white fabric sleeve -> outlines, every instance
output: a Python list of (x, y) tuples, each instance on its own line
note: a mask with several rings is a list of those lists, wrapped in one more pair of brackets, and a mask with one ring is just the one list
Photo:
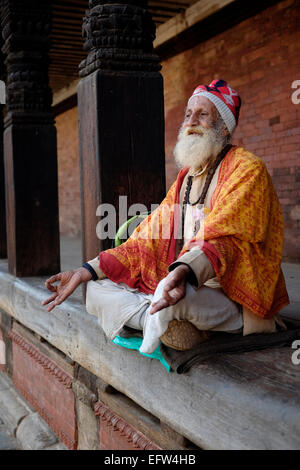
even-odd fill
[(185, 253), (179, 258), (171, 264), (168, 269), (171, 271), (181, 264), (188, 265), (192, 273), (188, 280), (196, 289), (200, 288), (204, 283), (210, 279), (214, 278), (216, 275), (212, 265), (208, 258), (200, 248), (196, 247), (191, 250)]

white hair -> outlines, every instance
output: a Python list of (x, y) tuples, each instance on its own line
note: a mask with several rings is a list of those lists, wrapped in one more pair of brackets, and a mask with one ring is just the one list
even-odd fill
[(182, 125), (179, 131), (177, 142), (174, 149), (174, 154), (176, 163), (179, 168), (188, 167), (197, 170), (206, 166), (209, 162), (214, 160), (221, 151), (224, 146), (231, 140), (231, 134), (224, 135), (223, 131), (225, 124), (219, 113), (216, 123), (211, 128), (207, 129), (201, 126), (183, 127)]

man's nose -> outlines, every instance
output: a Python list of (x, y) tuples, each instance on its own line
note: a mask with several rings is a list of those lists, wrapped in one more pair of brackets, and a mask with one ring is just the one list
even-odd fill
[(195, 126), (199, 125), (199, 120), (196, 113), (192, 113), (186, 120), (185, 122), (185, 126)]

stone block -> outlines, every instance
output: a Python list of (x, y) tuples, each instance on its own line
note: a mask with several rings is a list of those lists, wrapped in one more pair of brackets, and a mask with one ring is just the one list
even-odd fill
[(7, 428), (12, 435), (16, 435), (15, 434), (20, 422), (28, 415), (32, 412), (32, 408), (20, 399), (19, 395), (15, 390), (10, 381), (4, 374), (0, 374), (0, 410), (2, 418)]
[(79, 381), (74, 381), (72, 385), (75, 397), (76, 414), (78, 434), (78, 439), (77, 450), (100, 450), (99, 429), (99, 421), (94, 413), (94, 405), (97, 399), (96, 395), (92, 392), (83, 384)]
[(42, 420), (38, 413), (34, 413), (25, 417), (20, 424), (16, 432), (16, 437), (20, 443), (23, 450), (42, 450), (58, 442), (57, 436), (53, 432), (49, 426)]
[(76, 449), (76, 429), (75, 406), (74, 395), (72, 389), (72, 375), (67, 372), (60, 366), (50, 358), (44, 354), (34, 345), (14, 330), (11, 333), (11, 338), (13, 342), (13, 380), (14, 384), (19, 391), (49, 425), (62, 442), (70, 449)]

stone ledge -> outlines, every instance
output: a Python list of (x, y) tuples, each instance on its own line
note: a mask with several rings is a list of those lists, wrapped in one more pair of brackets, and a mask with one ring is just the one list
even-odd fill
[(7, 273), (6, 262), (0, 261), (0, 308), (101, 379), (123, 393), (179, 433), (203, 449), (300, 449), (300, 366), (293, 365), (291, 361), (292, 350), (288, 348), (274, 349), (266, 351), (253, 352), (238, 356), (227, 355), (194, 367), (186, 375), (168, 374), (159, 362), (142, 356), (135, 351), (127, 350), (116, 346), (106, 339), (95, 318), (87, 313), (79, 301), (69, 300), (49, 313), (40, 303), (47, 295), (44, 285), (44, 278), (27, 278), (19, 279)]

